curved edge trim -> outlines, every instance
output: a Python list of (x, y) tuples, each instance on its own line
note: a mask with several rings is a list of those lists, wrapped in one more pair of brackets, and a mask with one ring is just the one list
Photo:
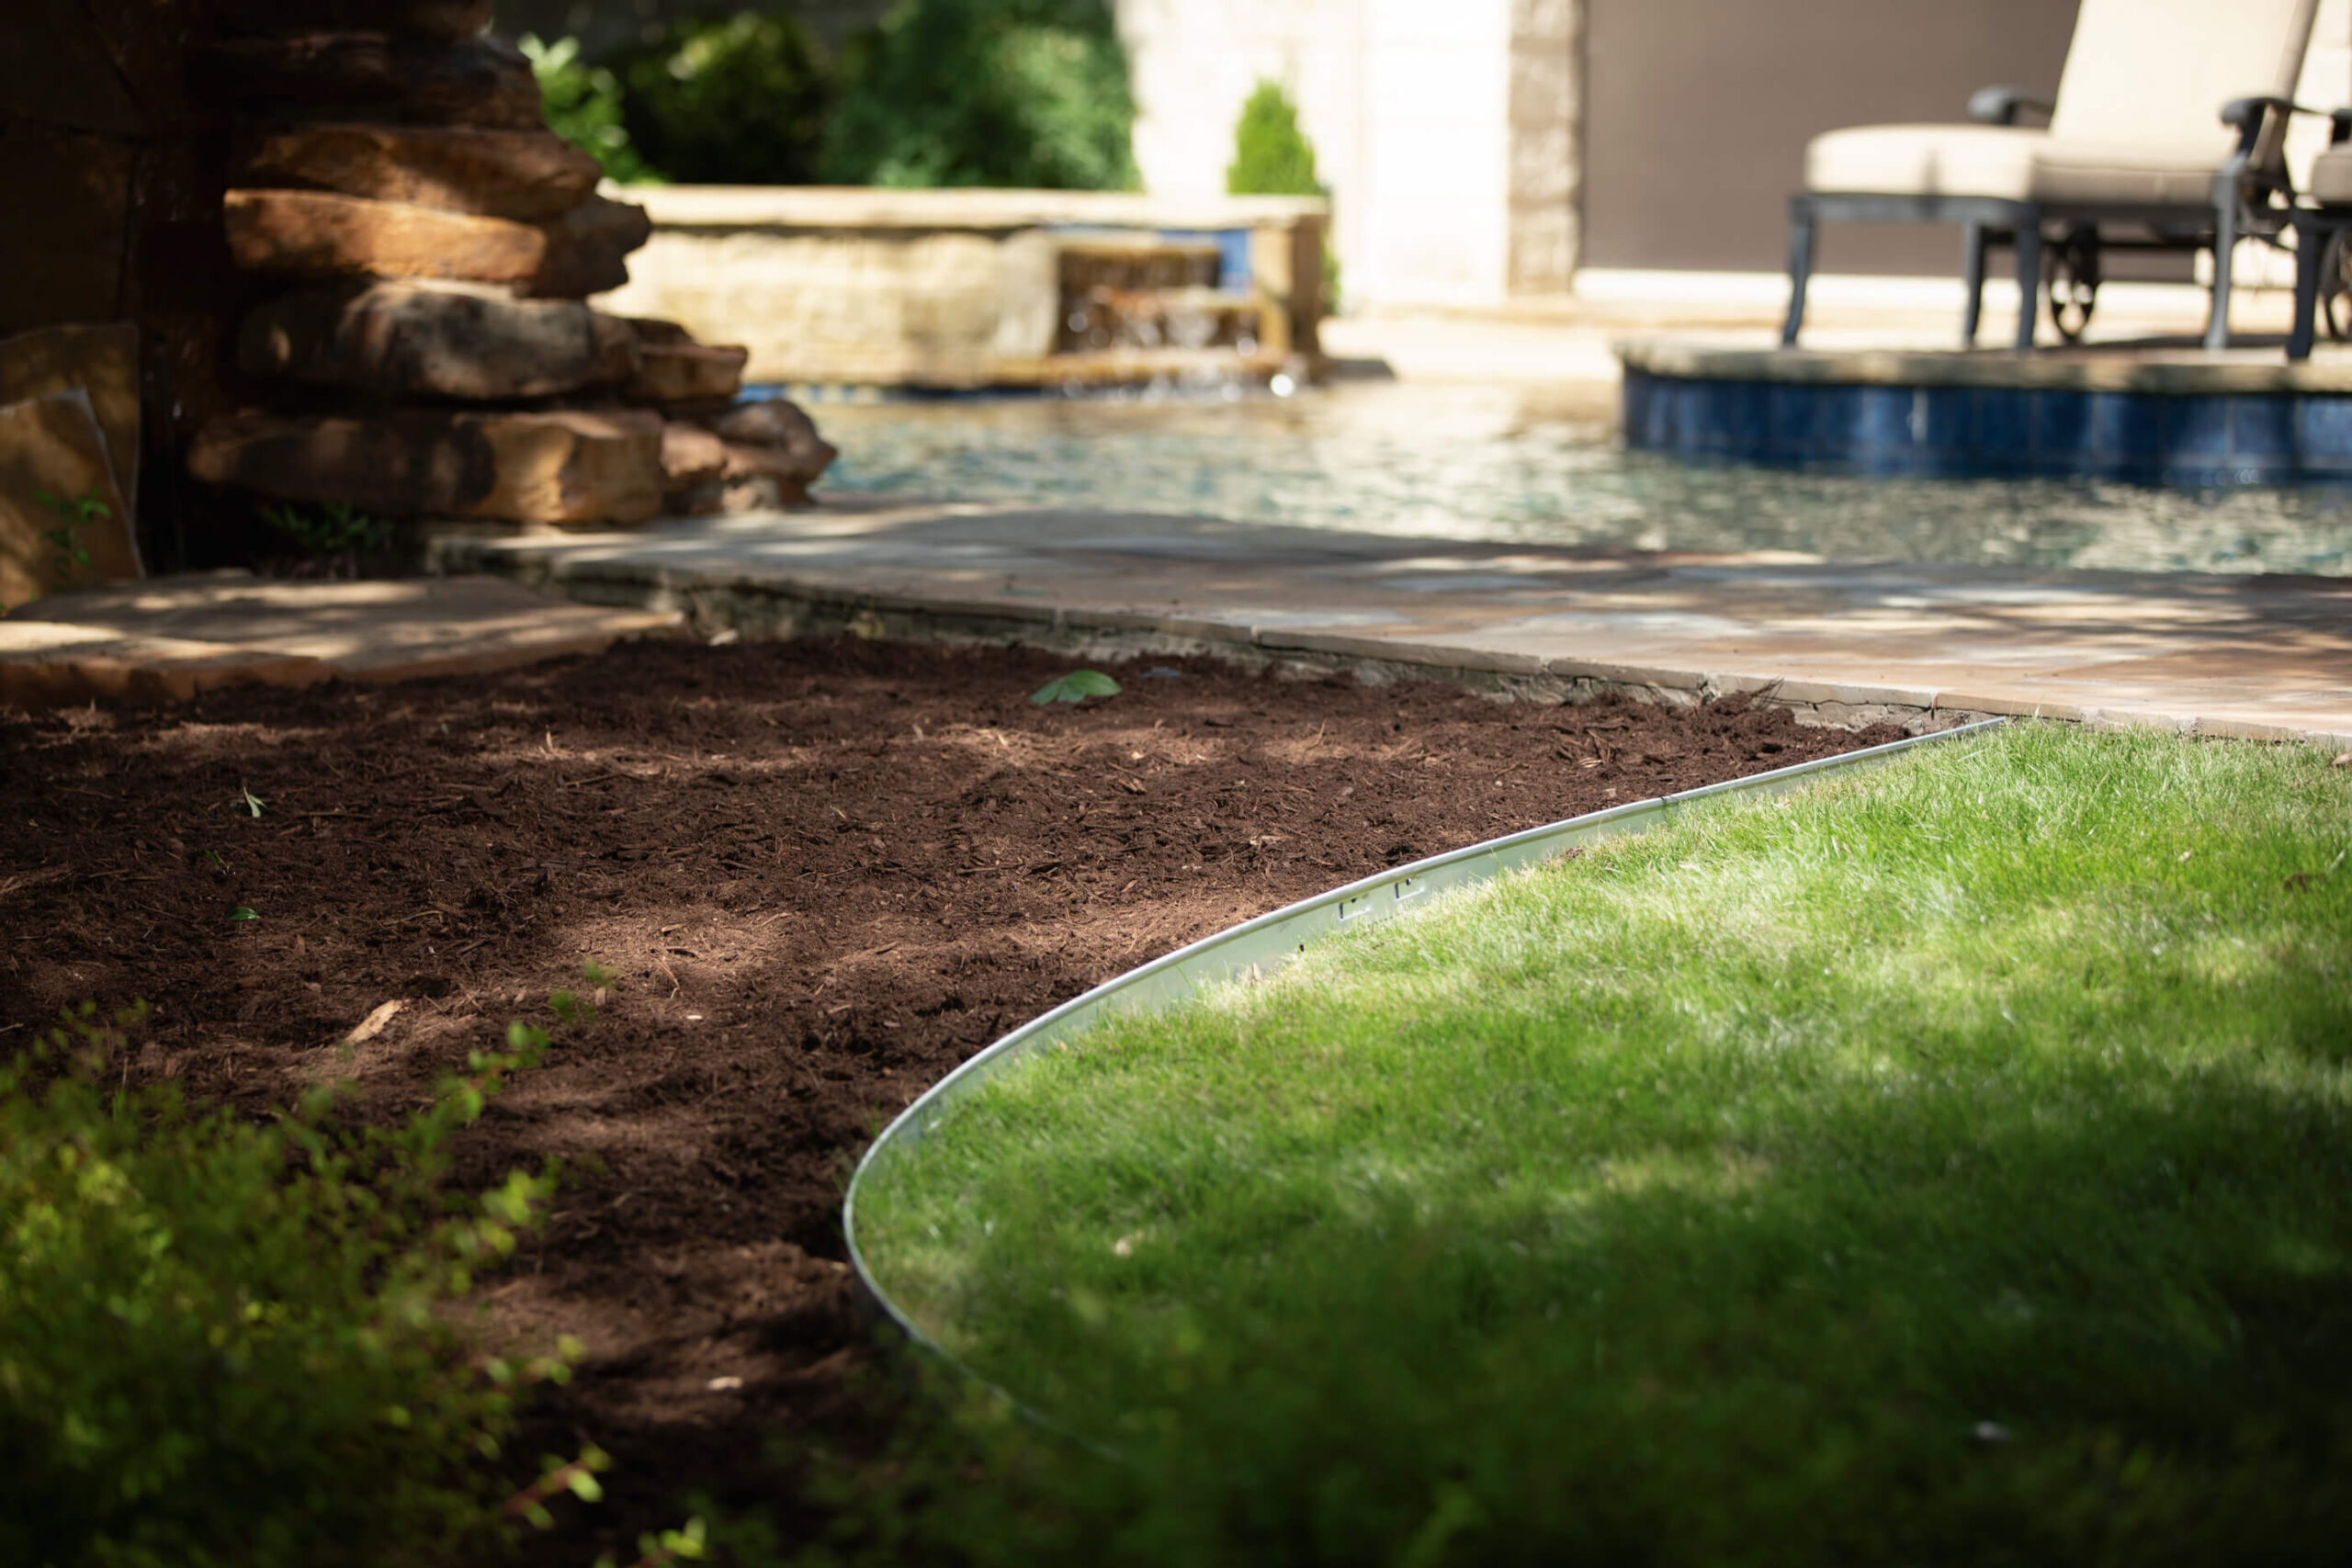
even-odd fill
[(858, 1192), (886, 1149), (910, 1147), (937, 1124), (937, 1113), (949, 1099), (971, 1089), (1026, 1053), (1093, 1026), (1104, 1015), (1163, 1010), (1214, 984), (1290, 961), (1311, 942), (1349, 922), (1394, 919), (1430, 907), (1423, 895), (1488, 883), (1503, 873), (1547, 861), (1584, 842), (1642, 831), (1679, 807), (1729, 794), (1768, 795), (1785, 792), (1824, 773), (1875, 764), (1913, 749), (1984, 733), (2008, 722), (1996, 718), (1610, 808), (1485, 841), (1381, 872), (1226, 929), (1108, 980), (1002, 1036), (940, 1079), (884, 1127), (860, 1159), (844, 1195), (842, 1222), (851, 1266), (862, 1294), (910, 1341), (961, 1377), (981, 1385), (1035, 1421), (1054, 1425), (1008, 1392), (988, 1382), (925, 1333), (876, 1281), (858, 1242), (854, 1213)]

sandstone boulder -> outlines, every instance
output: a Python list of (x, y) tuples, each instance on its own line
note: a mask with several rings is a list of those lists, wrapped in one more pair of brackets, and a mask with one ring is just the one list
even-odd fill
[(696, 511), (698, 491), (723, 477), (729, 464), (726, 445), (711, 432), (689, 422), (671, 421), (663, 424), (662, 448), (663, 507), (673, 513), (692, 513)]
[(275, 33), (328, 28), (396, 31), (447, 40), (463, 40), (482, 32), (492, 20), (496, 0), (220, 0), (220, 23), (231, 32)]
[(730, 450), (754, 450), (767, 455), (762, 461), (772, 466), (766, 469), (805, 487), (820, 477), (838, 455), (837, 449), (823, 440), (809, 415), (792, 402), (778, 399), (744, 404), (709, 422), (711, 430), (730, 446)]
[(694, 404), (729, 401), (740, 393), (742, 371), (748, 359), (748, 350), (739, 346), (648, 344), (639, 339), (640, 369), (625, 392), (632, 402), (664, 404)]
[(116, 488), (107, 444), (87, 394), (78, 388), (0, 406), (0, 611), (43, 594), (100, 581), (142, 575), (122, 495)]
[(243, 186), (292, 186), (529, 222), (553, 219), (590, 199), (602, 173), (594, 159), (546, 130), (489, 130), (471, 128), (342, 124), (298, 127), (250, 138), (232, 164), (230, 182)]
[(189, 470), (199, 479), (294, 501), (340, 502), (379, 513), (574, 525), (641, 522), (659, 512), (662, 499), (662, 423), (657, 416), (639, 411), (409, 411), (375, 418), (243, 414), (204, 428), (190, 447)]
[(140, 333), (135, 323), (120, 322), (105, 324), (70, 324), (39, 328), (0, 339), (0, 405), (82, 389), (99, 426), (117, 491), (128, 502), (136, 501), (140, 448)]
[(546, 244), (544, 263), (522, 291), (538, 297), (579, 299), (621, 287), (628, 278), (625, 257), (650, 239), (652, 226), (650, 216), (642, 207), (594, 197), (543, 225)]
[(368, 31), (319, 31), (292, 36), (230, 39), (212, 47), (196, 61), (197, 82), (207, 96), (254, 115), (283, 119), (326, 114), (339, 121), (362, 120), (515, 130), (544, 129), (542, 95), (528, 60), (510, 42), (487, 34), (455, 44)]
[(318, 278), (361, 276), (515, 283), (535, 277), (546, 259), (547, 237), (541, 227), (413, 205), (309, 191), (232, 189), (224, 197), (223, 212), (230, 249), (236, 265), (246, 270), (283, 276)]
[(639, 364), (636, 338), (625, 321), (569, 300), (519, 300), (496, 288), (448, 283), (384, 282), (309, 288), (271, 300), (247, 315), (238, 337), (239, 365), (246, 374), (398, 396), (490, 401), (551, 397), (628, 382)]

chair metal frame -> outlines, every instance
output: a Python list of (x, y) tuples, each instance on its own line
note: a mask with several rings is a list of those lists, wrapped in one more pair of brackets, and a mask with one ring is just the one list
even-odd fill
[[(1788, 260), (1792, 291), (1781, 344), (1794, 347), (1804, 319), (1822, 222), (1912, 222), (1958, 224), (1963, 229), (1962, 347), (1973, 347), (1978, 333), (1987, 251), (1997, 243), (2012, 247), (2020, 299), (2014, 350), (2033, 349), (2046, 281), (2052, 297), (2052, 314), (2067, 342), (2077, 338), (2095, 307), (2100, 253), (2114, 250), (2214, 254), (2212, 303), (2202, 342), (2211, 351), (2229, 347), (2228, 309), (2236, 244), (2248, 237), (2280, 244), (2296, 220), (2295, 195), (2282, 153), (2286, 118), (2295, 113), (2317, 113), (2283, 98), (2257, 95), (2224, 105), (2220, 121), (2239, 132), (2238, 145), (2213, 174), (2209, 201), (2199, 204), (2052, 203), (1976, 197), (1857, 192), (1800, 192), (1792, 197)], [(1972, 96), (1968, 114), (1973, 122), (2013, 127), (2026, 107), (2050, 112), (2052, 106), (2016, 88), (1996, 85)], [(2081, 320), (2069, 330), (2057, 295), (2063, 280), (2078, 288)], [(2133, 235), (2109, 233), (2117, 228), (2144, 231)]]

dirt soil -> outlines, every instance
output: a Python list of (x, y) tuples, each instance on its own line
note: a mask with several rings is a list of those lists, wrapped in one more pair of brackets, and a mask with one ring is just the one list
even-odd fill
[(1589, 810), (1897, 738), (1797, 728), (1785, 711), (1503, 705), (1447, 687), (1272, 679), (1195, 660), (1111, 665), (1125, 693), (1079, 708), (1032, 706), (1027, 694), (1070, 665), (1051, 654), (844, 642), (709, 646), (657, 642), (483, 680), (223, 693), (187, 705), (0, 715), (0, 1050), (26, 1043), (65, 1003), (147, 998), (158, 1014), (137, 1069), (259, 1107), (335, 1064), (334, 1043), (388, 1001), (405, 1005), (346, 1061), (372, 1107), (394, 1115), (423, 1102), (434, 1083), (598, 959), (619, 976), (601, 1020), (560, 1046), (467, 1136), (462, 1171), (478, 1179), (558, 1155), (582, 1170), (514, 1269), (489, 1288), (498, 1329), (541, 1341), (570, 1331), (589, 1348), (582, 1376), (540, 1416), (548, 1450), (584, 1436), (616, 1456), (607, 1506), (548, 1551), (574, 1563), (674, 1516), (684, 1490), (756, 1483), (766, 1434), (790, 1450), (849, 1422), (847, 1382), (867, 1355), (836, 1223), (845, 1173), (880, 1122), (958, 1062), (1037, 1012), (1189, 940), (1383, 867)]

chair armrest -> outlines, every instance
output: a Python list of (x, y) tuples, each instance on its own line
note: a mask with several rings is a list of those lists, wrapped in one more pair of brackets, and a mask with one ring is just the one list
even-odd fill
[(2275, 116), (2282, 121), (2298, 113), (2317, 115), (2324, 112), (2279, 96), (2256, 96), (2232, 100), (2221, 109), (2221, 122), (2239, 131), (2238, 144), (2217, 175), (2216, 194), (2234, 184), (2245, 191), (2284, 197), (2291, 205), (2295, 195), (2274, 142), (2270, 154), (2274, 166), (2260, 170), (2254, 166), (2266, 131)]
[(2053, 112), (2054, 104), (2035, 96), (2027, 89), (2012, 85), (1991, 85), (1973, 93), (1968, 101), (1967, 115), (1972, 121), (1991, 125), (2016, 126), (2020, 108), (2031, 107), (2046, 115)]

